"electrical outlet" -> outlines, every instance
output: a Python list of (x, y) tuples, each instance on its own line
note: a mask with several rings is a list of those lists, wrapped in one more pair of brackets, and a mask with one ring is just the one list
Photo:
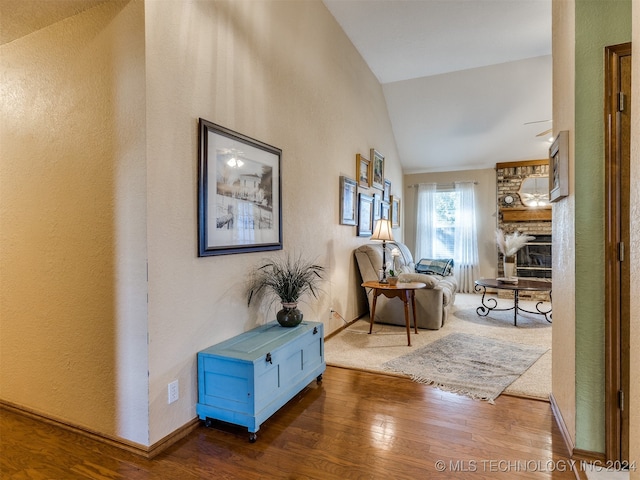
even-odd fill
[(168, 404), (170, 404), (178, 400), (179, 398), (179, 384), (178, 380), (176, 380), (168, 384)]
[(329, 315), (329, 319), (331, 320), (333, 318), (335, 311), (332, 306), (331, 308), (330, 306)]

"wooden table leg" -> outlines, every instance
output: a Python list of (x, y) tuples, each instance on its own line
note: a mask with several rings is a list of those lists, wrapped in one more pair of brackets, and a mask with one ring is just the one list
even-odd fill
[(405, 319), (407, 334), (408, 342), (408, 346), (411, 346), (410, 331), (409, 307), (409, 298), (408, 298), (410, 295), (409, 291), (405, 290), (403, 295), (404, 311)]
[(375, 315), (375, 313), (377, 298), (379, 294), (379, 290), (377, 289), (373, 289), (373, 301), (371, 313), (370, 318), (370, 327), (369, 334), (371, 334)]
[(412, 304), (413, 317), (414, 321), (414, 328), (415, 334), (418, 334), (417, 321), (416, 313), (415, 298), (415, 292), (416, 291), (412, 290), (410, 292)]

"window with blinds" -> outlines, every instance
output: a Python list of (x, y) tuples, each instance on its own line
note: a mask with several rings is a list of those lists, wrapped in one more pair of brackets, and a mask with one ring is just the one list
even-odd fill
[(437, 191), (435, 195), (435, 221), (434, 242), (433, 251), (435, 258), (453, 258), (454, 254), (455, 224), (457, 207), (459, 200), (459, 193), (452, 190), (445, 190), (441, 191)]

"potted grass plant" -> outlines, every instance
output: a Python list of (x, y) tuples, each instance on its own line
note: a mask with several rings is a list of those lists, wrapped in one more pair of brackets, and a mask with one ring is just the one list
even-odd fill
[(300, 298), (307, 294), (312, 294), (314, 298), (318, 298), (319, 286), (323, 278), (324, 267), (315, 263), (305, 260), (300, 256), (293, 257), (289, 255), (285, 257), (274, 257), (264, 261), (261, 265), (255, 268), (250, 277), (248, 289), (248, 306), (254, 299), (263, 298), (270, 298), (272, 302), (279, 300), (283, 307), (276, 315), (277, 322), (284, 327), (293, 327), (301, 323), (303, 316), (302, 312), (297, 308)]

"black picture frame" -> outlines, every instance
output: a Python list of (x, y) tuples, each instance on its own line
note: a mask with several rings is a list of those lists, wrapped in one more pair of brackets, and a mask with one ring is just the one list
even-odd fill
[(568, 142), (569, 131), (561, 131), (556, 138), (549, 149), (549, 202), (555, 202), (569, 195), (569, 173)]
[(373, 207), (373, 196), (365, 193), (359, 193), (358, 223), (357, 234), (359, 236), (371, 236), (373, 233), (373, 221), (374, 216)]
[(283, 249), (282, 236), (281, 149), (200, 118), (199, 122), (198, 171), (198, 253), (199, 257), (264, 251), (279, 250)]
[(357, 182), (353, 179), (346, 176), (340, 176), (340, 224), (346, 225), (357, 226), (358, 212)]

